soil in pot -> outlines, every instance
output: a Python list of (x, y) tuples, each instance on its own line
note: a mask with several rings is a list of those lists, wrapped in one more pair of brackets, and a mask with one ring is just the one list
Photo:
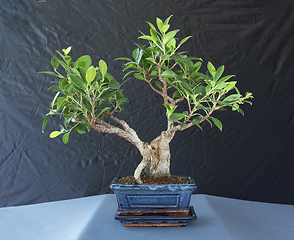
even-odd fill
[[(162, 177), (155, 177), (147, 175), (143, 173), (141, 176), (141, 178), (143, 182), (144, 185), (159, 185), (178, 184), (190, 184), (190, 181), (188, 177), (181, 177), (170, 175), (172, 176)], [(122, 177), (118, 179), (117, 184), (138, 185), (137, 184), (134, 177), (133, 176), (130, 176), (126, 177)]]

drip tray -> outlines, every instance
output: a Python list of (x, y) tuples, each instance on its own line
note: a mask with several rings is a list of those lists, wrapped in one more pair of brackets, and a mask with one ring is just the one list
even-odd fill
[(127, 214), (122, 215), (118, 212), (116, 213), (115, 218), (115, 219), (120, 221), (124, 226), (129, 227), (152, 227), (175, 226), (185, 226), (191, 221), (197, 218), (196, 214), (194, 210), (193, 206), (190, 206), (188, 214), (183, 216), (183, 213), (181, 212), (178, 213), (174, 212), (171, 214), (168, 212), (163, 212), (162, 210), (157, 212), (155, 210), (151, 212), (143, 212), (140, 214), (136, 213), (133, 216), (131, 212)]

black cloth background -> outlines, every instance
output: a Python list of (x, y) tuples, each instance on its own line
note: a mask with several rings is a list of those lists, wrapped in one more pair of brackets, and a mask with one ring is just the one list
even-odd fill
[[(71, 134), (69, 144), (64, 145), (60, 139), (49, 139), (50, 131), (59, 130), (60, 121), (58, 117), (49, 120), (44, 135), (41, 131), (42, 122), (54, 93), (47, 90), (53, 78), (36, 73), (40, 71), (51, 70), (50, 59), (56, 55), (55, 51), (72, 46), (73, 58), (89, 53), (96, 65), (101, 58), (108, 62), (109, 70), (117, 80), (121, 80), (123, 64), (113, 59), (124, 56), (129, 57), (138, 41), (139, 30), (147, 33), (149, 29), (146, 21), (155, 23), (155, 17), (166, 18), (172, 14), (171, 27), (181, 29), (178, 35), (180, 39), (190, 34), (192, 38), (181, 48), (190, 54), (205, 59), (203, 70), (209, 60), (216, 66), (226, 64), (225, 74), (235, 74), (239, 89), (243, 94), (247, 91), (254, 93), (253, 106), (244, 105), (245, 116), (229, 111), (214, 114), (223, 122), (223, 132), (205, 123), (203, 132), (196, 127), (177, 134), (171, 144), (172, 153), (171, 174), (190, 176), (196, 179), (200, 193), (251, 200), (294, 204), (293, 144), (294, 74), (293, 62), (294, 40), (294, 9), (292, 0), (246, 0), (198, 0), (154, 0), (146, 1), (124, 0), (59, 0), (51, 1), (9, 0), (0, 2), (0, 206), (20, 205), (74, 198), (106, 193), (110, 193), (109, 184), (115, 176), (132, 174), (141, 157), (136, 148), (126, 141), (116, 136), (101, 134), (93, 131), (85, 135)], [(124, 92), (129, 99), (124, 109), (134, 116), (126, 119), (144, 141), (151, 141), (165, 126), (165, 114), (160, 98), (141, 81), (131, 80), (125, 85)]]

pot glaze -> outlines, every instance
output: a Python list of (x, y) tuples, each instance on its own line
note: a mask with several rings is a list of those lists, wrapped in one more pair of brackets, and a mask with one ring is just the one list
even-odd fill
[(131, 211), (151, 209), (172, 209), (177, 210), (188, 211), (190, 206), (190, 199), (193, 192), (197, 187), (195, 183), (194, 179), (190, 178), (190, 184), (181, 184), (159, 185), (133, 185), (117, 184), (117, 178), (115, 178), (110, 186), (114, 193), (115, 193), (118, 205), (118, 211)]

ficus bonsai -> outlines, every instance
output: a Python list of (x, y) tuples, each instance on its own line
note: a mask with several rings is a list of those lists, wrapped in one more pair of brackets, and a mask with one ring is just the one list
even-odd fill
[[(107, 65), (103, 60), (99, 61), (98, 66), (94, 66), (89, 55), (80, 56), (75, 62), (69, 55), (71, 46), (61, 52), (57, 51), (61, 58), (53, 57), (51, 61), (54, 71), (42, 72), (57, 77), (58, 81), (48, 88), (56, 92), (50, 106), (50, 110), (44, 120), (42, 128), (43, 132), (49, 116), (60, 115), (64, 118), (64, 125), (60, 131), (53, 131), (50, 135), (51, 139), (63, 134), (62, 139), (65, 144), (69, 141), (69, 135), (74, 131), (80, 134), (84, 134), (92, 129), (104, 133), (115, 134), (127, 140), (137, 147), (142, 156), (142, 160), (134, 172), (134, 176), (138, 184), (143, 184), (140, 176), (143, 171), (152, 176), (170, 176), (170, 149), (169, 145), (176, 132), (185, 130), (195, 126), (201, 129), (201, 123), (206, 121), (222, 130), (222, 123), (216, 118), (212, 116), (213, 112), (229, 107), (234, 111), (244, 114), (239, 105), (246, 103), (252, 104), (247, 100), (253, 97), (250, 92), (242, 96), (236, 86), (237, 81), (230, 80), (234, 75), (223, 76), (224, 66), (216, 67), (209, 61), (207, 65), (207, 71), (203, 73), (199, 72), (203, 59), (189, 56), (184, 52), (179, 52), (180, 46), (191, 37), (186, 37), (180, 41), (175, 37), (179, 30), (169, 31), (169, 24), (170, 16), (163, 22), (160, 18), (156, 19), (157, 29), (152, 23), (148, 22), (150, 29), (150, 35), (142, 34), (139, 39), (147, 40), (147, 46), (136, 44), (137, 48), (133, 51), (132, 58), (118, 58), (126, 61), (124, 71), (128, 70), (120, 84), (107, 70)], [(139, 81), (143, 81), (157, 94), (161, 95), (166, 113), (166, 130), (162, 131), (155, 139), (148, 143), (141, 140), (134, 129), (129, 126), (126, 122), (118, 117), (116, 113), (125, 113), (122, 106), (127, 100), (121, 88), (132, 74)], [(179, 104), (187, 110), (177, 112)], [(64, 69), (63, 73), (57, 70), (60, 66)]]

